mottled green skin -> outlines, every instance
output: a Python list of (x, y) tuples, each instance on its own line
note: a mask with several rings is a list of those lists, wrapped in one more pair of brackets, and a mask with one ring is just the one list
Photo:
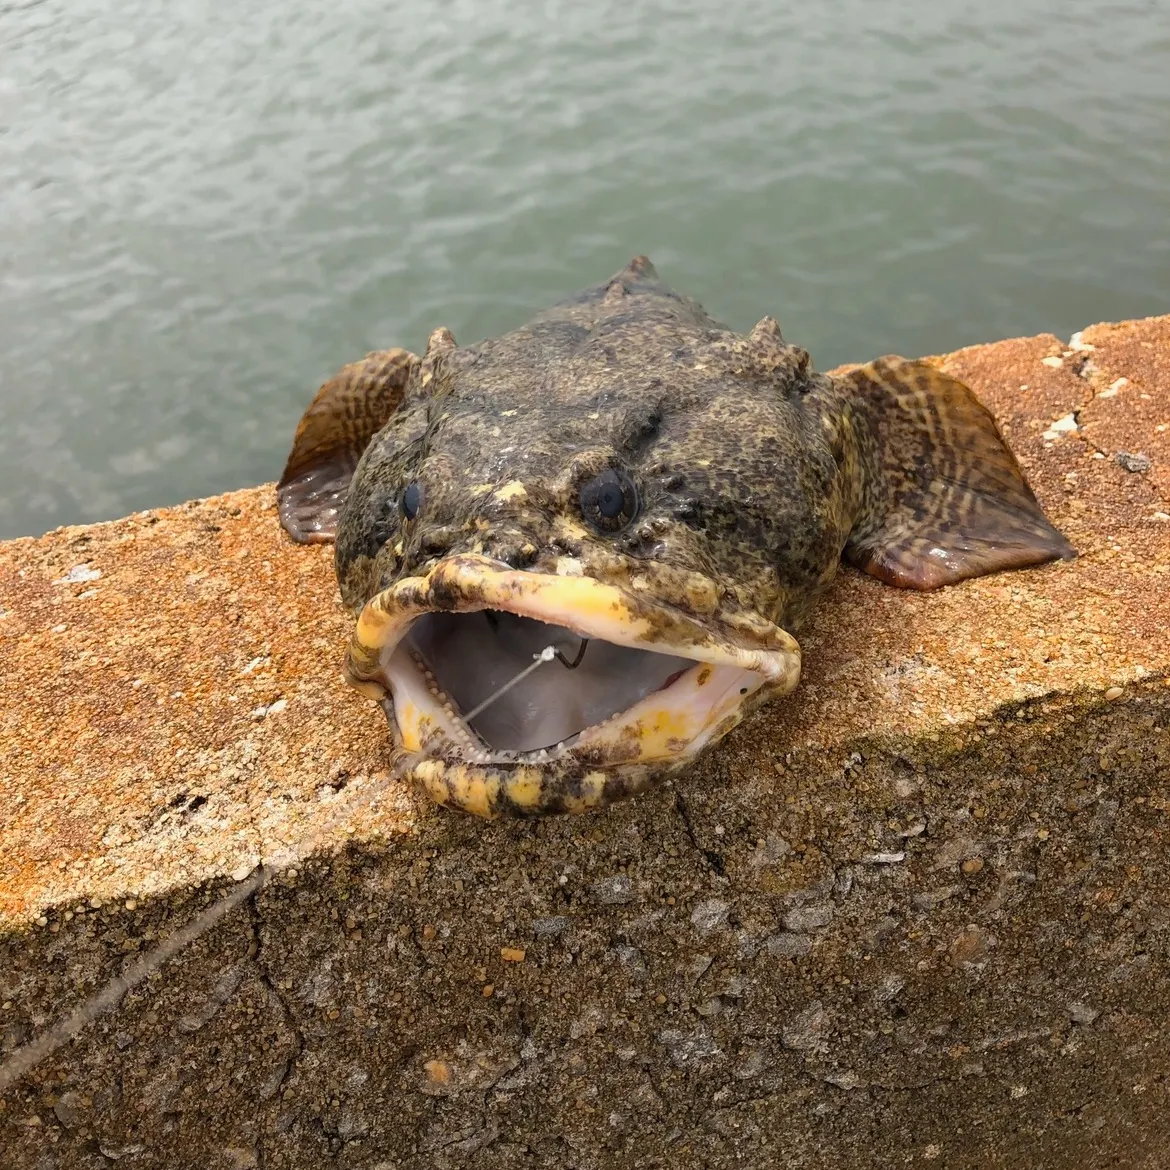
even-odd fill
[[(380, 698), (393, 726), (397, 714), (382, 671), (384, 618), (405, 613), (507, 605), (491, 592), (491, 560), (516, 568), (529, 591), (583, 575), (605, 584), (612, 613), (645, 644), (682, 654), (695, 645), (774, 654), (775, 670), (707, 728), (655, 744), (653, 728), (635, 720), (607, 745), (573, 744), (542, 762), (471, 763), (455, 741), (408, 765), (435, 799), (485, 816), (580, 811), (624, 798), (685, 767), (757, 706), (793, 688), (800, 664), (792, 634), (845, 557), (872, 575), (900, 588), (932, 589), (970, 577), (1074, 555), (1065, 538), (1047, 521), (990, 414), (963, 384), (926, 362), (886, 357), (832, 376), (813, 373), (805, 350), (785, 344), (773, 319), (765, 317), (746, 335), (737, 335), (661, 284), (648, 260), (639, 257), (613, 279), (542, 313), (517, 330), (464, 349), (439, 328), (421, 359), (404, 350), (377, 351), (323, 385), (302, 419), (278, 493), (282, 522), (295, 540), (313, 541), (336, 536), (336, 567), (344, 600), (360, 615), (346, 662), (347, 678)], [(608, 470), (608, 482), (635, 483), (640, 506), (622, 527), (600, 532), (582, 515), (582, 488)], [(479, 565), (469, 579), (455, 570)]]
[[(355, 610), (380, 589), (454, 552), (479, 551), (518, 568), (550, 569), (560, 555), (578, 557), (587, 573), (619, 584), (629, 568), (651, 562), (700, 574), (719, 585), (723, 597), (714, 621), (740, 613), (793, 628), (834, 573), (876, 467), (874, 441), (862, 401), (843, 382), (812, 372), (806, 352), (783, 342), (774, 321), (767, 317), (747, 336), (737, 335), (661, 283), (649, 262), (639, 258), (616, 277), (538, 315), (518, 330), (462, 349), (440, 330), (411, 374), (404, 403), (369, 445), (355, 473), (336, 539), (337, 570), (344, 598)], [(607, 467), (623, 467), (638, 485), (642, 508), (633, 523), (615, 535), (584, 531), (578, 500), (579, 487)], [(416, 519), (404, 520), (398, 502), (410, 481), (423, 485), (423, 504)], [(483, 489), (518, 481), (526, 490), (502, 501)], [(687, 608), (685, 595), (657, 597)]]

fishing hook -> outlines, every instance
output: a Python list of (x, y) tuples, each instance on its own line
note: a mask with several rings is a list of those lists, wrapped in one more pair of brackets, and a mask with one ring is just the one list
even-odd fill
[(568, 669), (575, 669), (580, 665), (587, 647), (589, 643), (589, 639), (582, 639), (575, 658), (570, 662), (559, 649), (555, 652), (555, 656), (560, 663)]

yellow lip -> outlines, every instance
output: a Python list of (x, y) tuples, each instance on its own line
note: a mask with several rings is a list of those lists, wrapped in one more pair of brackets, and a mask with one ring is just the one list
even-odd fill
[[(739, 722), (747, 698), (764, 688), (770, 696), (789, 692), (799, 679), (800, 651), (793, 637), (775, 626), (756, 626), (750, 634), (725, 623), (702, 622), (673, 607), (587, 576), (521, 571), (480, 555), (462, 554), (440, 561), (424, 576), (405, 578), (370, 599), (360, 614), (346, 657), (345, 673), (349, 683), (383, 702), (393, 715), (402, 749), (412, 752), (427, 749), (435, 758), (417, 763), (412, 772), (435, 799), (488, 817), (501, 812), (573, 811), (610, 802), (614, 775), (637, 776), (676, 770)], [(623, 712), (582, 731), (564, 752), (494, 753), (477, 740), (450, 706), (438, 701), (402, 641), (413, 624), (426, 613), (500, 610), (571, 630), (581, 637), (692, 660), (697, 664), (664, 689), (650, 693)]]

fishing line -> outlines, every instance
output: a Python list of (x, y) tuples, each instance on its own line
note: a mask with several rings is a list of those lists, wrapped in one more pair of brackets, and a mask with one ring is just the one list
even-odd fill
[(515, 686), (537, 670), (540, 666), (552, 661), (559, 653), (551, 644), (534, 656), (534, 660), (532, 664), (522, 670), (510, 680), (504, 684), (492, 695), (463, 716), (463, 722), (468, 723)]
[[(432, 753), (426, 745), (400, 762), (394, 773), (345, 799), (339, 809), (302, 839), (297, 846), (277, 851), (213, 905), (203, 910), (154, 949), (131, 963), (126, 969), (109, 980), (105, 987), (44, 1033), (17, 1050), (0, 1065), (0, 1096), (65, 1043), (77, 1036), (90, 1022), (118, 1006), (127, 993), (211, 928), (247, 898), (258, 892), (273, 875), (304, 859), (339, 822), (354, 815), (386, 790), (389, 783), (404, 776)], [(584, 639), (573, 664), (568, 664), (552, 644), (533, 656), (535, 660), (462, 718), (467, 723), (534, 672), (557, 657), (572, 669), (580, 662), (588, 641)]]

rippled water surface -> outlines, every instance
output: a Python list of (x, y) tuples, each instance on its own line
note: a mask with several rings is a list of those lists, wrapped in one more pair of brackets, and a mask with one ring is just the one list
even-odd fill
[(477, 0), (370, 1), (0, 0), (0, 537), (105, 517), (274, 478), (301, 409), (319, 382), (342, 363), (380, 345), (422, 346), (431, 326), (447, 323), (465, 343), (520, 322), (529, 310), (610, 274), (637, 252), (649, 252), (664, 277), (736, 328), (772, 312), (822, 367), (883, 352), (932, 353), (986, 340), (1170, 310), (1170, 16), (1165, 0), (826, 0), (814, 4), (767, 0), (591, 0), (546, 4)]

